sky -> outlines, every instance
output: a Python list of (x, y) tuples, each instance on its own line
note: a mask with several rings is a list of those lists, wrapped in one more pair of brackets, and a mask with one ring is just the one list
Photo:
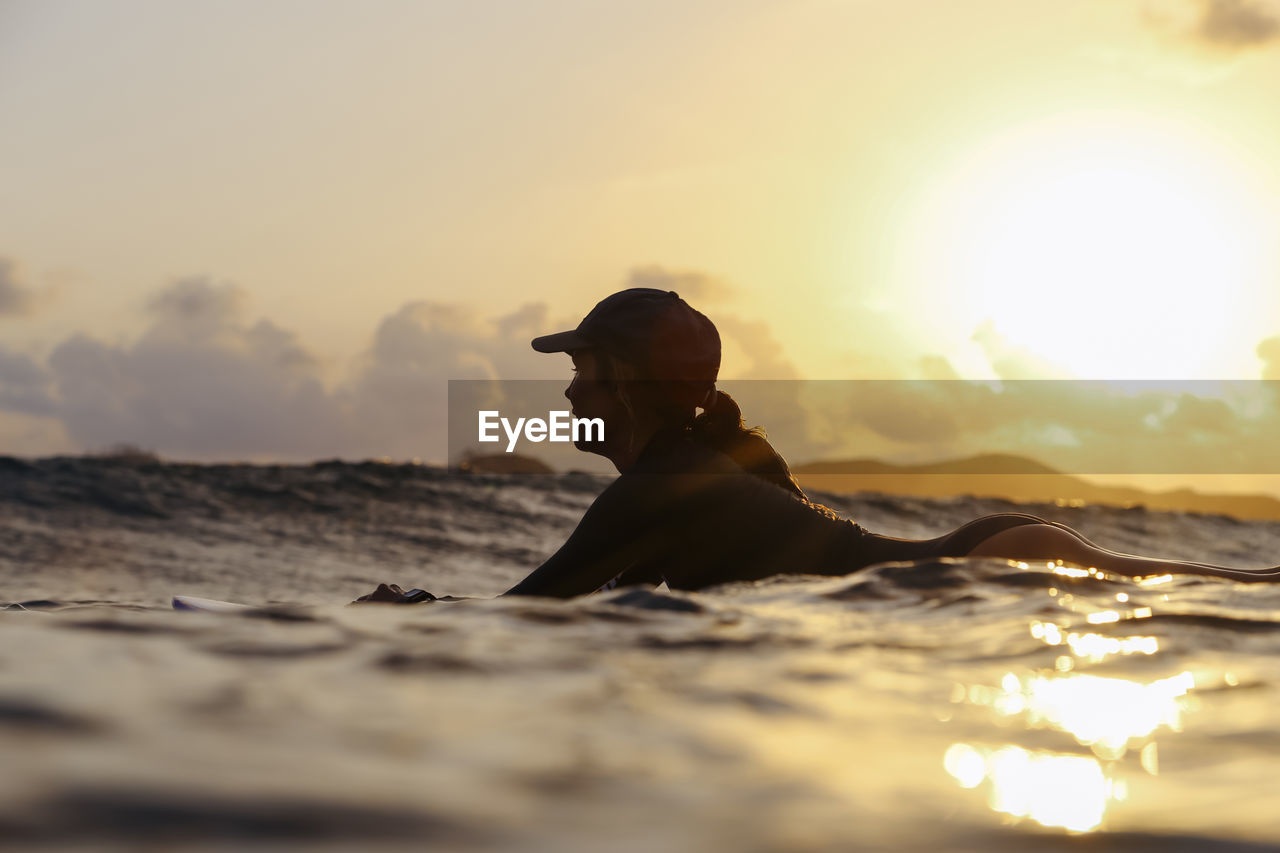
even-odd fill
[[(529, 338), (573, 326), (599, 298), (628, 285), (675, 288), (722, 330), (725, 379), (1242, 380), (1280, 379), (1280, 112), (1280, 5), (1270, 0), (723, 0), (414, 2), (87, 0), (0, 0), (0, 455), (96, 451), (126, 442), (178, 459), (442, 458), (446, 380), (567, 378), (568, 359), (532, 353)], [(1014, 447), (1008, 430), (1035, 403), (1042, 415), (1030, 432), (1120, 434), (1125, 426), (1073, 400), (1030, 395), (1005, 399), (997, 429), (954, 411), (885, 424), (864, 409), (794, 410), (803, 392), (784, 386), (760, 397), (748, 420), (782, 424), (788, 459), (877, 454), (913, 458)], [(1207, 448), (1261, 443), (1277, 403), (1238, 407), (1181, 397), (1132, 412), (1172, 453), (1190, 435)]]

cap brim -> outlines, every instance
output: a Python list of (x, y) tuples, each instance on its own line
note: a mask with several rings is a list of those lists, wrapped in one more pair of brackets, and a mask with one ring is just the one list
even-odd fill
[(532, 340), (531, 344), (533, 349), (539, 352), (546, 353), (567, 352), (592, 346), (591, 342), (576, 330), (562, 332), (539, 337)]

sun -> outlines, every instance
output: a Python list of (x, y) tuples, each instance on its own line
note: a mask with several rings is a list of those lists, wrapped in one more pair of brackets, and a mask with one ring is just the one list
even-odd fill
[(988, 141), (921, 193), (898, 250), (905, 288), (919, 304), (935, 306), (968, 332), (987, 322), (1007, 344), (1066, 374), (1082, 378), (1182, 379), (1219, 378), (1242, 363), (1231, 358), (1249, 354), (1266, 327), (1257, 324), (1260, 314), (1271, 314), (1276, 267), (1269, 237), (1277, 215), (1240, 163), (1186, 128), (1148, 120), (1095, 114), (1068, 116), (1017, 128)]

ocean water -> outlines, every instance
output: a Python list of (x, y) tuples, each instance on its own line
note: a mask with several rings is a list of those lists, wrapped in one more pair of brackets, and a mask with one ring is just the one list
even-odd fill
[[(342, 605), (382, 580), (453, 595), (495, 596), (557, 548), (607, 480), (589, 475), (470, 476), (414, 465), (198, 466), (105, 459), (0, 460), (0, 813), (0, 847), (84, 849), (812, 850), (943, 849), (1264, 850), (1280, 845), (1276, 787), (1280, 761), (1280, 586), (1188, 577), (1112, 578), (1078, 567), (982, 559), (890, 564), (838, 579), (788, 576), (691, 594), (632, 588), (568, 601), (485, 599), (407, 607)], [(1016, 509), (1064, 522), (1116, 550), (1249, 567), (1280, 564), (1280, 523), (1097, 506), (1065, 507), (977, 499), (921, 500), (871, 495), (822, 498), (872, 530), (900, 536), (934, 536), (981, 514)], [(177, 592), (262, 605), (237, 616), (172, 612), (168, 599)]]

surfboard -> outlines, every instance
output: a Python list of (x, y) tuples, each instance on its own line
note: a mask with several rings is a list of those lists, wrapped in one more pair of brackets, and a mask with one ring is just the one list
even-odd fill
[(172, 599), (172, 607), (176, 610), (222, 613), (236, 612), (253, 608), (249, 605), (198, 597), (181, 595), (175, 595)]

